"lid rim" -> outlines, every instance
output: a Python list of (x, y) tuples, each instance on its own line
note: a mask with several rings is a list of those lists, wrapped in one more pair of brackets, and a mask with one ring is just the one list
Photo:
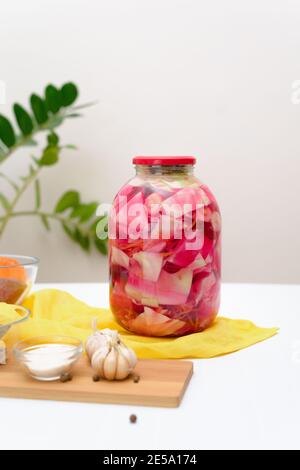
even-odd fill
[(196, 162), (196, 158), (192, 156), (137, 156), (132, 159), (133, 164), (150, 165), (161, 165), (163, 166), (168, 165), (182, 165), (187, 164), (194, 165)]

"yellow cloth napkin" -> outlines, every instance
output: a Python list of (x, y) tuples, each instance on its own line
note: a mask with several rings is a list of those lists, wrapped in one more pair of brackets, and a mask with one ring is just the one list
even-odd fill
[(98, 317), (98, 329), (107, 328), (116, 329), (120, 332), (125, 343), (134, 349), (139, 358), (161, 358), (165, 359), (186, 358), (208, 358), (222, 355), (242, 349), (273, 336), (277, 333), (278, 328), (259, 328), (249, 321), (218, 317), (212, 326), (203, 332), (177, 338), (158, 338), (137, 336), (130, 333), (117, 324), (109, 310), (91, 307), (65, 292), (57, 290), (42, 290), (28, 297), (23, 305), (31, 310), (32, 314), (30, 319), (12, 328), (4, 338), (7, 345), (11, 346), (18, 340), (41, 335), (56, 334), (76, 337), (84, 341), (91, 332), (92, 319)]

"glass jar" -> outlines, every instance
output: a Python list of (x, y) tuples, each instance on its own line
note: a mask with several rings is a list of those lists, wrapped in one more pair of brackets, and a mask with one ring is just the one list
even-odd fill
[(221, 246), (221, 220), (220, 213), (216, 200), (206, 185), (202, 184), (193, 174), (195, 157), (134, 157), (133, 162), (136, 166), (136, 176), (127, 183), (119, 192), (114, 201), (109, 220), (110, 303), (112, 311), (119, 324), (133, 333), (148, 336), (180, 336), (201, 331), (210, 325), (218, 313), (220, 298)]

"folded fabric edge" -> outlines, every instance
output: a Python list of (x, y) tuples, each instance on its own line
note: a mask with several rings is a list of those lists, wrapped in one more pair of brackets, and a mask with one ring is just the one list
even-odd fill
[[(128, 335), (122, 335), (124, 342), (129, 346), (134, 349), (139, 359), (206, 359), (210, 359), (223, 356), (240, 351), (240, 350), (248, 348), (273, 337), (277, 335), (279, 328), (275, 327), (273, 328), (260, 328), (260, 334), (253, 338), (246, 341), (242, 344), (226, 348), (221, 352), (210, 353), (206, 352), (198, 352), (191, 347), (192, 351), (188, 353), (185, 353), (176, 351), (172, 348), (167, 352), (164, 350), (168, 339), (163, 337), (163, 342), (160, 343), (156, 342), (144, 342), (140, 345), (137, 340)], [(181, 338), (174, 338), (169, 342), (169, 346), (174, 346), (174, 342), (179, 339), (186, 338), (188, 337), (183, 337)], [(163, 349), (159, 347), (163, 345)], [(150, 341), (153, 338), (149, 338)]]

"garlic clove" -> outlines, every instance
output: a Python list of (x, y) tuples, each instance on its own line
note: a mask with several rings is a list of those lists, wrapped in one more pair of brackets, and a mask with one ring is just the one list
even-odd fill
[(87, 340), (85, 346), (86, 352), (90, 359), (91, 359), (96, 350), (100, 348), (106, 344), (106, 338), (99, 332), (94, 332)]
[(106, 335), (111, 336), (116, 333), (118, 333), (117, 330), (112, 330), (108, 328), (105, 328), (101, 330), (101, 333)]
[(88, 337), (85, 344), (85, 349), (89, 357), (91, 357), (94, 351), (94, 347), (96, 346), (96, 341), (93, 334), (93, 336)]
[(113, 346), (114, 346), (120, 343), (121, 339), (120, 340), (120, 336), (117, 330), (111, 330), (107, 328), (108, 329), (101, 330), (101, 333), (106, 336), (107, 341), (110, 341)]
[(125, 357), (128, 363), (128, 364), (131, 372), (133, 370), (137, 363), (137, 358), (135, 353), (132, 349), (128, 348), (125, 344), (121, 343), (123, 344), (119, 345), (119, 350), (121, 354)]
[(105, 346), (100, 349), (96, 350), (92, 357), (91, 362), (92, 368), (102, 377), (104, 377), (104, 362), (110, 351), (108, 347), (106, 346)]
[(116, 348), (113, 347), (108, 354), (104, 360), (103, 375), (107, 380), (114, 380), (116, 375), (117, 366), (118, 354)]
[(115, 379), (118, 380), (122, 380), (126, 378), (129, 374), (131, 371), (131, 369), (127, 359), (122, 353), (119, 349), (118, 353), (117, 366)]
[[(94, 353), (99, 349), (103, 347), (112, 342), (112, 344), (116, 344), (120, 341), (120, 337), (118, 331), (106, 328), (102, 330), (94, 330), (93, 334), (89, 336), (86, 342), (85, 347), (88, 357), (91, 359)], [(93, 327), (94, 329), (94, 322)]]
[(85, 345), (86, 352), (88, 356), (91, 360), (94, 353), (99, 349), (103, 347), (107, 344), (108, 341), (110, 341), (112, 333), (117, 333), (118, 334), (115, 330), (111, 330), (107, 328), (102, 330), (98, 330), (97, 328), (98, 320), (95, 316), (92, 320), (92, 328), (93, 332), (87, 339)]

